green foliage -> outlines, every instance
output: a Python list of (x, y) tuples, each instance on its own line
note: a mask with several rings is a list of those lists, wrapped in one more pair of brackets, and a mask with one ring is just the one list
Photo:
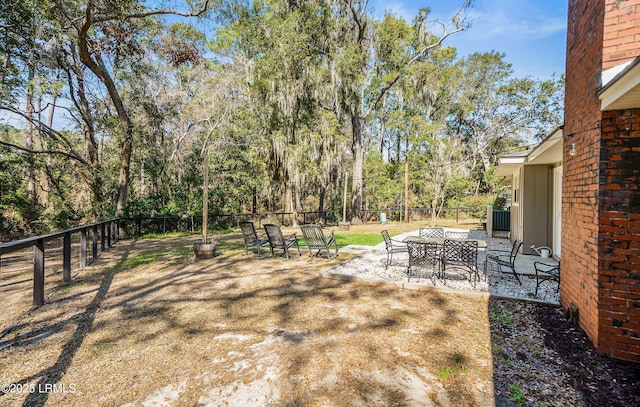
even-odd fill
[(436, 376), (442, 380), (447, 380), (447, 379), (455, 374), (455, 370), (453, 368), (449, 367), (442, 367), (436, 372)]
[(512, 394), (511, 398), (510, 396), (510, 401), (511, 401), (517, 404), (526, 404), (526, 400), (518, 383), (512, 383), (510, 387)]
[(496, 210), (503, 210), (505, 209), (506, 199), (504, 196), (497, 196), (494, 201), (493, 204), (493, 209)]
[(503, 311), (498, 317), (499, 322), (504, 325), (512, 325), (514, 321), (513, 318), (513, 316), (509, 313), (505, 311)]
[[(203, 152), (209, 151), (209, 209), (214, 215), (253, 211), (270, 211), (319, 209), (321, 195), (332, 222), (342, 218), (343, 175), (349, 171), (347, 208), (357, 205), (358, 183), (363, 185), (362, 205), (374, 211), (404, 204), (432, 207), (436, 212), (445, 205), (472, 208), (468, 215), (484, 218), (487, 204), (497, 195), (493, 207), (501, 207), (500, 179), (494, 176), (496, 157), (513, 148), (530, 143), (562, 121), (561, 108), (563, 80), (536, 81), (514, 77), (503, 53), (478, 53), (459, 59), (454, 48), (437, 46), (425, 53), (423, 48), (439, 39), (423, 29), (430, 10), (424, 8), (412, 23), (388, 13), (377, 21), (366, 7), (351, 9), (349, 4), (314, 0), (306, 2), (232, 2), (221, 4), (214, 39), (209, 39), (187, 20), (179, 19), (167, 27), (156, 17), (125, 19), (126, 13), (149, 11), (144, 5), (128, 1), (91, 3), (108, 19), (96, 19), (88, 32), (116, 86), (111, 90), (89, 70), (77, 68), (77, 33), (64, 29), (70, 22), (47, 3), (7, 0), (0, 7), (0, 26), (9, 27), (0, 40), (2, 102), (25, 96), (26, 89), (43, 101), (61, 97), (72, 109), (72, 130), (49, 134), (36, 132), (34, 149), (56, 151), (52, 154), (33, 154), (0, 144), (0, 234), (26, 235), (38, 230), (65, 228), (83, 222), (113, 216), (121, 189), (126, 186), (128, 216), (198, 215), (202, 212)], [(340, 235), (339, 244), (377, 244), (382, 237)], [(0, 128), (2, 140), (24, 147), (23, 130)], [(28, 200), (25, 173), (34, 169), (38, 203)], [(111, 96), (116, 90), (132, 123), (127, 130)], [(88, 11), (73, 2), (68, 4), (70, 14), (80, 22)], [(132, 141), (130, 168), (123, 160), (123, 145)], [(409, 196), (404, 196), (405, 161), (409, 169)], [(351, 173), (363, 156), (362, 175)], [(28, 66), (37, 68), (30, 79)], [(69, 101), (71, 91), (77, 104)]]

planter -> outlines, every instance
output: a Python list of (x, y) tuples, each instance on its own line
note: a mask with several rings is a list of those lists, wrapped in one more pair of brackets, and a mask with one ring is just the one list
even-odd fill
[(216, 256), (216, 248), (218, 245), (217, 243), (209, 242), (206, 243), (201, 241), (197, 241), (199, 242), (194, 242), (193, 246), (193, 250), (195, 255), (197, 259), (208, 259), (212, 258)]
[(348, 222), (339, 222), (338, 226), (339, 228), (339, 230), (348, 231), (350, 228), (350, 223)]

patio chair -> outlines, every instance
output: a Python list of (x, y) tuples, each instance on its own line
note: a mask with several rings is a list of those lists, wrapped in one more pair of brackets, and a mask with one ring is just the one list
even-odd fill
[(475, 287), (478, 276), (478, 267), (477, 263), (478, 251), (478, 242), (474, 240), (455, 240), (445, 239), (442, 251), (441, 264), (442, 277), (446, 284), (446, 270), (447, 266), (454, 266), (456, 269), (465, 268), (469, 274), (469, 280), (471, 283), (471, 278), (473, 275), (473, 286)]
[(431, 280), (435, 283), (436, 272), (440, 262), (440, 252), (436, 243), (429, 243), (411, 242), (411, 241), (407, 243), (407, 247), (409, 256), (409, 264), (407, 269), (408, 283), (413, 273), (414, 266), (416, 268), (420, 267), (424, 268), (430, 266), (431, 268)]
[(332, 244), (335, 248), (335, 256), (338, 256), (338, 250), (336, 240), (333, 232), (326, 236), (323, 233), (321, 225), (313, 224), (301, 225), (302, 234), (305, 240), (311, 257), (313, 255), (312, 251), (317, 250), (315, 256), (318, 256), (325, 251), (328, 256), (333, 257), (331, 250)]
[(452, 231), (448, 230), (444, 232), (444, 238), (447, 239), (468, 239), (469, 235), (469, 231)]
[(262, 255), (261, 254), (261, 248), (268, 245), (269, 241), (264, 234), (258, 235), (255, 229), (253, 222), (245, 221), (239, 223), (242, 233), (244, 239), (245, 251), (247, 254), (249, 248), (256, 249), (258, 256)]
[(485, 257), (484, 265), (485, 279), (486, 277), (489, 265), (497, 265), (499, 271), (504, 272), (502, 268), (504, 267), (508, 267), (515, 277), (519, 284), (522, 284), (515, 269), (515, 263), (516, 257), (522, 244), (521, 240), (515, 240), (511, 250), (498, 250), (496, 249), (488, 250)]
[(385, 264), (385, 270), (391, 264), (393, 255), (395, 253), (407, 253), (408, 251), (407, 244), (403, 242), (391, 239), (389, 234), (387, 230), (383, 230), (381, 233), (385, 242), (385, 245), (387, 253), (387, 260)]
[(445, 236), (444, 229), (442, 228), (438, 228), (429, 227), (425, 228), (420, 228), (419, 231), (419, 237), (438, 238), (444, 238)]
[(557, 291), (559, 291), (560, 279), (560, 262), (558, 265), (548, 264), (540, 262), (534, 262), (534, 267), (536, 274), (536, 287), (534, 296), (537, 296), (538, 291), (539, 287), (542, 282), (552, 280), (557, 282)]
[(288, 260), (289, 256), (289, 250), (292, 246), (296, 247), (298, 251), (298, 255), (301, 254), (297, 240), (296, 233), (286, 236), (284, 236), (281, 230), (280, 225), (274, 224), (265, 224), (264, 226), (266, 234), (268, 238), (270, 249), (272, 256), (274, 256), (274, 250), (279, 249), (283, 250), (285, 255)]

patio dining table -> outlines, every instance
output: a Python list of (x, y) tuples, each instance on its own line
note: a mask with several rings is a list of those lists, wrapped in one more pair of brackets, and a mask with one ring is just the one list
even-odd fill
[(427, 243), (434, 243), (440, 246), (443, 246), (445, 240), (470, 241), (474, 241), (478, 242), (478, 250), (487, 250), (487, 243), (485, 240), (475, 239), (461, 239), (451, 238), (447, 239), (443, 238), (423, 237), (417, 236), (406, 236), (402, 241), (406, 243), (408, 242)]

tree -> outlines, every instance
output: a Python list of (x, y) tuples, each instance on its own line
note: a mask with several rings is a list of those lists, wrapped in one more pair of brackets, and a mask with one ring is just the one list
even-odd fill
[(208, 0), (196, 5), (193, 11), (183, 12), (177, 10), (147, 9), (137, 0), (127, 0), (120, 2), (119, 7), (114, 9), (109, 2), (89, 0), (73, 9), (65, 1), (56, 0), (57, 10), (65, 21), (74, 28), (76, 36), (74, 40), (78, 50), (80, 60), (96, 77), (105, 87), (118, 117), (122, 139), (121, 156), (118, 183), (118, 196), (116, 208), (116, 216), (123, 216), (126, 207), (130, 168), (133, 145), (134, 127), (113, 75), (120, 67), (121, 58), (135, 56), (141, 52), (138, 46), (136, 39), (145, 20), (150, 17), (170, 14), (188, 17), (199, 16), (207, 12)]
[[(365, 142), (364, 123), (377, 108), (389, 90), (393, 88), (399, 80), (409, 74), (412, 65), (427, 58), (430, 51), (439, 47), (447, 37), (465, 29), (466, 24), (462, 18), (463, 11), (471, 5), (471, 1), (465, 0), (460, 8), (449, 22), (429, 21), (428, 17), (430, 10), (426, 8), (421, 10), (414, 22), (416, 37), (412, 54), (404, 56), (404, 61), (393, 66), (384, 80), (372, 80), (374, 87), (370, 87), (367, 93), (373, 96), (366, 99), (361, 95), (365, 94), (363, 88), (369, 82), (371, 59), (370, 49), (373, 39), (370, 29), (371, 20), (367, 13), (367, 1), (353, 0), (345, 0), (337, 4), (336, 12), (339, 23), (338, 38), (332, 69), (335, 74), (332, 85), (336, 88), (337, 101), (335, 105), (339, 116), (344, 115), (348, 116), (351, 123), (353, 171), (352, 202), (351, 218), (354, 223), (361, 223), (360, 214), (362, 206), (363, 176), (363, 166)], [(436, 36), (431, 32), (436, 26), (441, 28), (440, 37)]]

